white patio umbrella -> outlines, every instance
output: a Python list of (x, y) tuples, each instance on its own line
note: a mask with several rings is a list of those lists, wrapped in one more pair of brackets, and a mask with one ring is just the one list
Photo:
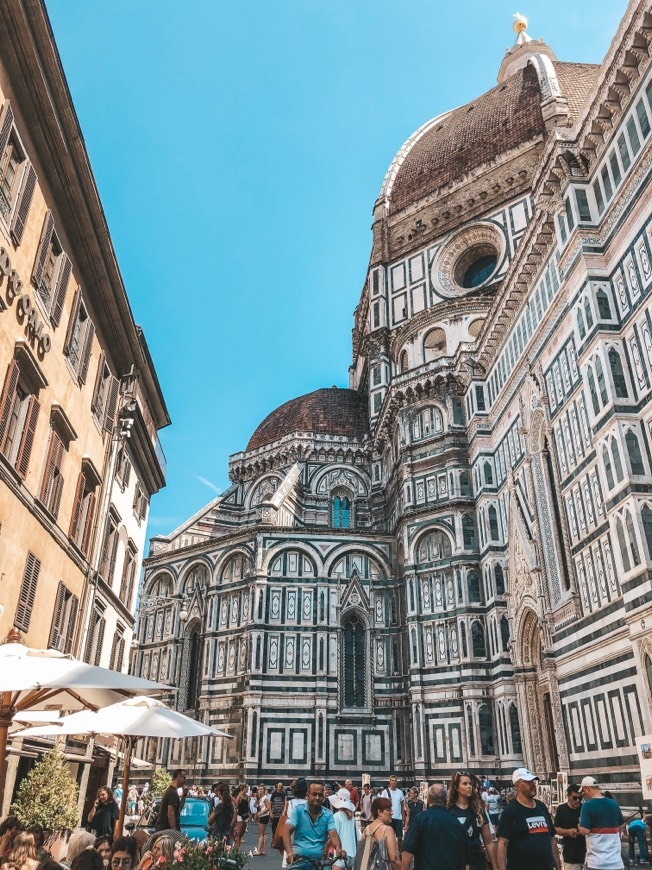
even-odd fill
[(132, 752), (135, 741), (142, 737), (155, 737), (179, 739), (197, 736), (214, 736), (230, 738), (229, 734), (195, 720), (168, 707), (164, 703), (145, 696), (131, 698), (96, 711), (85, 710), (62, 718), (52, 724), (24, 729), (15, 736), (24, 737), (38, 737), (54, 735), (98, 735), (123, 737), (125, 741), (122, 792), (118, 829), (122, 829), (125, 814)]
[(0, 644), (0, 807), (4, 796), (5, 772), (8, 732), (14, 716), (27, 710), (59, 709), (67, 712), (86, 708), (95, 709), (134, 695), (159, 694), (170, 691), (170, 687), (132, 676), (87, 664), (55, 650), (43, 650), (31, 649), (16, 641)]

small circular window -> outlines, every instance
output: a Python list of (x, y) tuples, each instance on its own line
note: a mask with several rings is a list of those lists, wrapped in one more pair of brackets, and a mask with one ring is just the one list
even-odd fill
[(478, 287), (485, 283), (491, 276), (496, 268), (498, 260), (498, 252), (492, 244), (482, 244), (474, 246), (460, 257), (456, 264), (454, 271), (454, 279), (457, 285), (465, 289), (470, 289)]
[(477, 258), (466, 270), (462, 279), (462, 286), (465, 288), (472, 288), (477, 287), (484, 283), (489, 278), (496, 268), (497, 262), (497, 258), (495, 254), (488, 254)]

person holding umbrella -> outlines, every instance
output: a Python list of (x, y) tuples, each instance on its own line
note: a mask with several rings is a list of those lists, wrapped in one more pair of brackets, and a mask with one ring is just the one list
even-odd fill
[(96, 799), (88, 815), (88, 820), (91, 832), (97, 837), (104, 835), (114, 837), (118, 836), (117, 824), (119, 815), (119, 808), (112, 791), (108, 786), (102, 786), (98, 790)]

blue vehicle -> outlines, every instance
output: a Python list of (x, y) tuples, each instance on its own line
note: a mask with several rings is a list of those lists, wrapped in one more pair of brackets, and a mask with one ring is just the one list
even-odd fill
[[(208, 799), (201, 797), (195, 797), (187, 796), (181, 810), (180, 819), (181, 833), (190, 840), (201, 842), (208, 838), (208, 820), (211, 810), (211, 805)], [(152, 807), (144, 812), (136, 824), (127, 824), (125, 829), (131, 831), (135, 829), (144, 831), (150, 834), (154, 833), (159, 812), (160, 804), (160, 798), (153, 802)]]

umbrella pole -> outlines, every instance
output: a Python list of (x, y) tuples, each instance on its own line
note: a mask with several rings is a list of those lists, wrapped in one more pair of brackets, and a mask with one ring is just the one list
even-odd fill
[(133, 747), (133, 737), (125, 737), (124, 754), (121, 803), (120, 806), (118, 824), (119, 835), (122, 836), (128, 796), (128, 787), (130, 774), (131, 758)]
[(7, 753), (8, 731), (12, 723), (12, 716), (0, 715), (0, 815), (3, 815), (2, 810), (6, 779), (6, 763)]

